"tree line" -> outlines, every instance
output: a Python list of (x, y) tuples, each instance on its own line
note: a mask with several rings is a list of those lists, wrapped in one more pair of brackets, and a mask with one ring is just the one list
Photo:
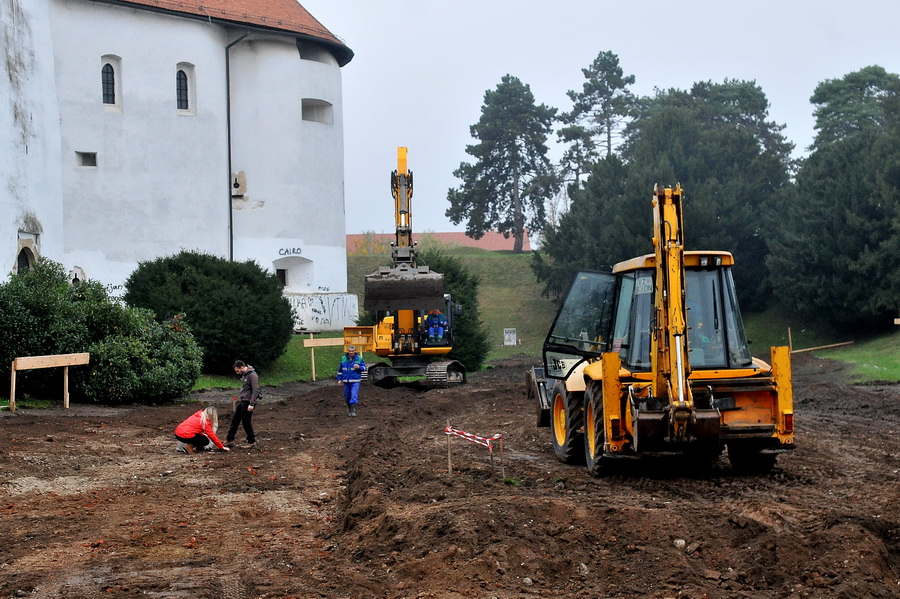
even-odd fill
[[(475, 161), (462, 163), (453, 175), (462, 183), (448, 192), (448, 218), (476, 239), (492, 229), (514, 237), (516, 251), (521, 251), (525, 230), (541, 236), (540, 250), (533, 253), (533, 270), (549, 296), (561, 294), (579, 269), (608, 270), (615, 262), (651, 252), (649, 201), (654, 183), (685, 187), (686, 249), (726, 249), (736, 256), (735, 277), (744, 310), (762, 310), (774, 302), (805, 317), (847, 328), (871, 330), (890, 328), (900, 308), (900, 229), (900, 77), (875, 65), (817, 85), (810, 99), (814, 111), (816, 135), (805, 159), (792, 160), (794, 145), (782, 134), (785, 126), (769, 120), (767, 95), (754, 81), (695, 82), (689, 90), (667, 89), (642, 98), (630, 91), (636, 77), (625, 74), (614, 52), (601, 52), (584, 73), (582, 89), (567, 91), (573, 106), (566, 112), (536, 102), (529, 86), (510, 74), (485, 95), (479, 121), (469, 129), (475, 143), (465, 149)], [(557, 163), (548, 158), (548, 143), (554, 131), (565, 152)]]

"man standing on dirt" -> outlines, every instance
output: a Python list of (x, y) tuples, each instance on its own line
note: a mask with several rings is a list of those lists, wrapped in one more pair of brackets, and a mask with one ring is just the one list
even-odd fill
[(356, 417), (356, 408), (358, 401), (359, 386), (361, 379), (361, 374), (366, 371), (366, 366), (361, 356), (357, 354), (355, 346), (351, 345), (347, 347), (347, 351), (341, 358), (337, 373), (337, 379), (339, 383), (343, 388), (345, 402), (348, 409), (348, 415), (351, 417)]
[(242, 424), (247, 437), (248, 449), (255, 449), (256, 436), (252, 426), (252, 415), (260, 396), (258, 376), (252, 367), (239, 360), (234, 363), (234, 372), (242, 377), (242, 385), (239, 395), (239, 400), (235, 401), (234, 412), (229, 430), (227, 434), (225, 446), (233, 447), (238, 428)]

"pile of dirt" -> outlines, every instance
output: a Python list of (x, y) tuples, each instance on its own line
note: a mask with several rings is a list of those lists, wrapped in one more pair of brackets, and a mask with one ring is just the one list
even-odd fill
[[(600, 480), (555, 460), (547, 428), (537, 428), (534, 400), (526, 397), (524, 372), (538, 360), (525, 356), (500, 362), (451, 390), (412, 385), (386, 389), (364, 386), (357, 418), (347, 418), (338, 385), (328, 382), (269, 388), (254, 421), (260, 437), (258, 448), (189, 456), (174, 453), (173, 428), (199, 405), (110, 407), (82, 406), (2, 413), (0, 517), (0, 597), (186, 597), (231, 599), (333, 597), (449, 598), (594, 597), (712, 598), (893, 597), (900, 595), (900, 386), (846, 386), (832, 364), (801, 354), (795, 360), (796, 452), (781, 457), (772, 473), (751, 476), (734, 473), (724, 456), (710, 468), (698, 469), (680, 459), (629, 462)], [(198, 395), (200, 405), (216, 404), (227, 427), (232, 393), (222, 391)], [(443, 432), (449, 426), (493, 447)]]

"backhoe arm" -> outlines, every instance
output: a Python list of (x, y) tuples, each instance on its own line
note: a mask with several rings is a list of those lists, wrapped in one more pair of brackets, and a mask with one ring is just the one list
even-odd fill
[(681, 188), (678, 184), (674, 189), (655, 186), (653, 203), (654, 213), (654, 234), (653, 241), (656, 259), (656, 285), (654, 306), (656, 323), (651, 356), (653, 374), (652, 395), (659, 397), (667, 397), (669, 406), (669, 432), (671, 440), (681, 443), (688, 440), (689, 426), (694, 417), (694, 408), (691, 390), (687, 380), (690, 373), (686, 328), (683, 221)]

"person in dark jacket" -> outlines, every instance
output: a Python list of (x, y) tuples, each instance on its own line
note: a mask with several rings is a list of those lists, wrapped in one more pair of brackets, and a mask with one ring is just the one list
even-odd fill
[(232, 447), (237, 433), (238, 427), (242, 425), (247, 437), (248, 449), (256, 448), (256, 436), (252, 424), (252, 416), (261, 394), (259, 390), (259, 381), (258, 376), (253, 367), (246, 364), (242, 361), (235, 361), (234, 366), (235, 373), (241, 376), (242, 384), (239, 396), (234, 403), (234, 412), (229, 430), (226, 437), (226, 446)]
[(366, 366), (361, 356), (357, 354), (355, 346), (352, 345), (348, 346), (347, 351), (341, 358), (338, 368), (337, 375), (337, 379), (339, 383), (343, 388), (345, 402), (348, 409), (348, 415), (351, 417), (356, 417), (356, 409), (358, 402), (359, 387), (362, 373), (366, 371)]

